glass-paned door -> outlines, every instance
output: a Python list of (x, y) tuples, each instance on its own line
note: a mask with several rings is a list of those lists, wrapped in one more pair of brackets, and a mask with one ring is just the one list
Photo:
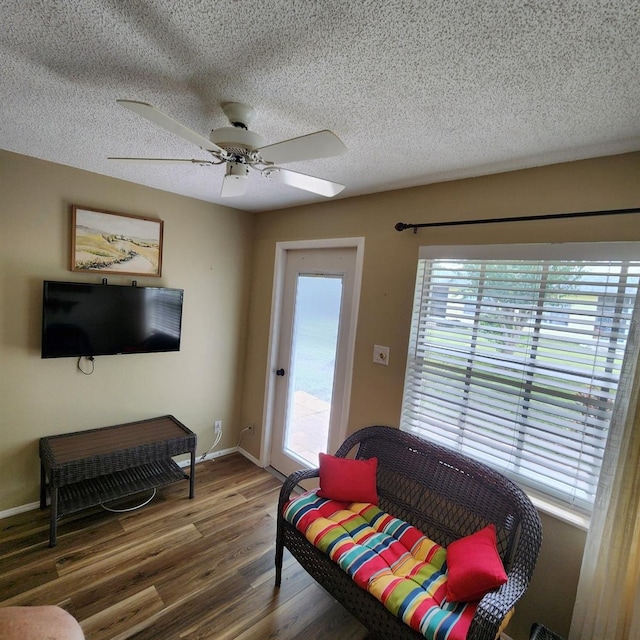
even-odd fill
[(271, 464), (283, 474), (300, 468), (317, 466), (319, 452), (332, 452), (340, 443), (337, 435), (343, 414), (345, 366), (351, 316), (355, 259), (355, 248), (333, 249), (294, 250), (287, 252), (282, 308), (279, 330), (278, 363), (273, 373), (276, 377)]
[(338, 334), (343, 285), (343, 275), (321, 275), (299, 274), (297, 280), (293, 327), (287, 400), (288, 404), (285, 420), (284, 448), (286, 452), (312, 466), (318, 466), (318, 453), (327, 451), (338, 339)]

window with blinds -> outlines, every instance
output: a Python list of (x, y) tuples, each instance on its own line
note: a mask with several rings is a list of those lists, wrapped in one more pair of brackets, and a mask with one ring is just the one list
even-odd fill
[(445, 444), (497, 468), (521, 484), (536, 489), (578, 509), (591, 511), (628, 336), (635, 309), (640, 271), (640, 246), (634, 242), (560, 245), (517, 245), (420, 248), (401, 422), (401, 428)]

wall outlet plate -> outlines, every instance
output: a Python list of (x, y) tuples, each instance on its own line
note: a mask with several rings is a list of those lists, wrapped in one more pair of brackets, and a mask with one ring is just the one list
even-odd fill
[(221, 433), (222, 429), (222, 421), (220, 420), (216, 420), (215, 423), (214, 427), (215, 429), (215, 434), (217, 434)]
[(378, 345), (374, 345), (373, 358), (373, 362), (379, 364), (383, 365), (388, 366), (389, 356), (389, 347), (385, 346)]

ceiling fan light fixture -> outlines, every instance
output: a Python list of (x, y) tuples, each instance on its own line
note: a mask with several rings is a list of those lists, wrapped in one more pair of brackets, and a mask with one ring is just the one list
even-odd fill
[(238, 162), (234, 162), (230, 161), (226, 163), (226, 177), (231, 179), (242, 180), (246, 179), (248, 175), (248, 165)]
[(241, 196), (245, 194), (247, 188), (248, 166), (242, 162), (228, 161), (226, 164), (226, 172), (222, 182), (221, 196), (226, 198), (231, 197)]

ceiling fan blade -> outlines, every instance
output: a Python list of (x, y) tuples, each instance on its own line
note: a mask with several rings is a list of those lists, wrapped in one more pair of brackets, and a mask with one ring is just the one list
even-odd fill
[(215, 162), (207, 160), (191, 159), (163, 158), (144, 158), (122, 157), (108, 157), (107, 159), (121, 162), (142, 163), (185, 163), (203, 165), (201, 166), (220, 164)]
[(276, 168), (265, 170), (262, 174), (272, 181), (308, 191), (328, 197), (332, 197), (340, 193), (345, 187), (344, 185), (327, 180), (277, 167)]
[(126, 100), (116, 100), (117, 103), (139, 115), (166, 130), (192, 143), (205, 150), (225, 155), (227, 154), (223, 149), (203, 136), (191, 130), (169, 116), (166, 115), (148, 103)]
[(265, 146), (258, 150), (262, 159), (273, 164), (277, 164), (337, 156), (345, 153), (347, 149), (343, 142), (332, 132), (328, 130), (324, 130)]

